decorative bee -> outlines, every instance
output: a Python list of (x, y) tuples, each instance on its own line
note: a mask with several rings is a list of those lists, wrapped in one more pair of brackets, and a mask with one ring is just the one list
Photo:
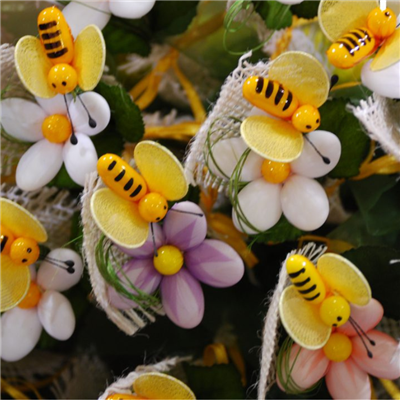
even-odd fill
[(1, 210), (1, 297), (0, 311), (2, 312), (14, 307), (22, 301), (30, 286), (30, 275), (29, 266), (38, 260), (40, 251), (38, 244), (47, 240), (47, 234), (45, 229), (41, 223), (30, 213), (18, 204), (6, 199), (0, 198)]
[(94, 89), (101, 77), (105, 62), (105, 43), (101, 31), (94, 25), (89, 25), (80, 32), (75, 41), (68, 25), (62, 13), (56, 6), (44, 9), (38, 16), (38, 26), (40, 39), (32, 36), (22, 37), (18, 42), (15, 49), (15, 63), (18, 74), (25, 87), (34, 95), (43, 98), (51, 98), (58, 94), (64, 95), (73, 91), (78, 85), (82, 90), (87, 91)]
[(346, 2), (339, 0), (321, 0), (319, 7), (318, 15), (321, 28), (327, 38), (333, 42), (327, 52), (329, 62), (336, 67), (342, 69), (352, 68), (366, 58), (370, 56), (381, 46), (371, 65), (372, 70), (380, 70), (388, 67), (400, 59), (400, 54), (399, 50), (400, 30), (396, 28), (396, 14), (389, 8), (381, 10), (377, 1), (371, 0)]
[(168, 201), (178, 200), (184, 197), (189, 189), (182, 166), (173, 154), (163, 146), (151, 141), (143, 141), (136, 146), (134, 152), (134, 158), (140, 174), (119, 157), (113, 154), (106, 154), (98, 160), (98, 172), (103, 181), (108, 187), (97, 190), (91, 198), (91, 212), (100, 230), (115, 243), (128, 249), (139, 247), (147, 240), (149, 229), (149, 224), (161, 221), (165, 216), (168, 210)]
[[(300, 156), (304, 144), (303, 132), (310, 132), (315, 130), (319, 127), (321, 119), (318, 109), (327, 99), (330, 88), (330, 80), (325, 70), (319, 61), (309, 54), (295, 51), (290, 51), (283, 54), (272, 62), (268, 74), (268, 78), (250, 76), (243, 84), (243, 95), (250, 103), (278, 119), (257, 115), (247, 117), (241, 125), (241, 135), (248, 146), (254, 151), (263, 157), (275, 162), (291, 162)], [(330, 161), (323, 158), (325, 163)], [(287, 120), (291, 119), (291, 123)]]
[(286, 263), (287, 272), (293, 284), (285, 289), (281, 297), (279, 306), (280, 316), (285, 329), (295, 342), (307, 349), (320, 349), (327, 343), (333, 328), (339, 327), (349, 321), (353, 326), (356, 332), (361, 335), (363, 332), (351, 317), (350, 303), (360, 306), (366, 306), (371, 299), (371, 289), (366, 279), (356, 266), (342, 256), (331, 253), (327, 253), (318, 259), (317, 268), (305, 257), (297, 254), (290, 257)]

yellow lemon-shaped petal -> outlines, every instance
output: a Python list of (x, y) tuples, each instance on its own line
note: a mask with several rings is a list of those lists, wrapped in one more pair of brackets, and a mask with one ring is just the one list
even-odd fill
[(148, 186), (150, 191), (156, 192), (162, 195), (168, 200), (179, 200), (187, 194), (188, 189), (188, 185), (183, 168), (178, 159), (167, 149), (163, 146), (153, 141), (143, 141), (136, 145), (134, 152), (134, 158), (137, 165)]
[(47, 233), (45, 229), (38, 219), (30, 213), (24, 208), (18, 204), (7, 199), (1, 197), (0, 202), (0, 214), (1, 224), (5, 226), (12, 231), (13, 234), (17, 237), (21, 237), (30, 238), (38, 242), (45, 242), (47, 239)]
[(268, 78), (277, 81), (293, 92), (299, 101), (300, 105), (308, 104), (317, 108), (324, 104), (328, 96), (330, 88), (330, 79), (323, 65), (314, 57), (306, 53), (298, 51), (290, 51), (282, 54), (272, 62), (270, 69), (268, 73)]
[(93, 218), (101, 231), (116, 244), (129, 249), (140, 247), (146, 240), (148, 236), (149, 224), (140, 216), (137, 204), (127, 201), (121, 198), (108, 188), (102, 188), (95, 192), (91, 199), (91, 210)]
[(347, 259), (339, 255), (331, 253), (327, 253), (320, 257), (317, 263), (317, 268), (325, 283), (332, 289), (340, 294), (348, 301), (356, 305), (363, 306), (367, 305), (371, 299), (371, 289), (367, 280), (358, 268)]
[(388, 38), (380, 48), (373, 60), (370, 67), (372, 71), (376, 71), (384, 69), (392, 65), (400, 60), (400, 29), (396, 29), (393, 35)]
[(179, 380), (171, 376), (165, 374), (153, 372), (154, 373), (146, 373), (140, 376), (134, 381), (133, 386), (134, 391), (138, 396), (150, 399), (195, 399), (195, 396), (189, 387)]
[(263, 157), (273, 161), (288, 163), (298, 158), (302, 152), (304, 141), (302, 134), (286, 121), (278, 120), (263, 116), (252, 116), (245, 119), (241, 125), (241, 135), (248, 147), (258, 154)]
[(280, 318), (284, 327), (291, 338), (302, 347), (312, 350), (322, 348), (327, 342), (331, 333), (331, 328), (323, 323), (319, 315), (317, 306), (312, 305), (302, 298), (294, 286), (292, 284), (283, 291), (279, 305)]
[(17, 44), (15, 50), (15, 64), (18, 75), (25, 87), (34, 95), (43, 98), (51, 98), (57, 94), (48, 82), (48, 74), (53, 65), (46, 56), (40, 40), (38, 38), (31, 36), (25, 36), (20, 39)]
[(80, 32), (75, 42), (74, 50), (75, 52), (73, 63), (73, 65), (78, 74), (78, 83), (81, 88), (86, 91), (93, 90), (99, 82), (103, 72), (105, 63), (106, 51), (105, 42), (102, 33), (98, 27), (94, 25), (89, 25)]
[(1, 255), (0, 285), (1, 289), (1, 298), (0, 311), (3, 312), (17, 306), (22, 301), (29, 289), (31, 281), (30, 272), (28, 266), (19, 266), (13, 263), (10, 257), (6, 255)]

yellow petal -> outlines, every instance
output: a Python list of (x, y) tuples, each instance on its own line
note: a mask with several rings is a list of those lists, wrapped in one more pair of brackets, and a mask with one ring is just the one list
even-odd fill
[(3, 312), (16, 306), (20, 303), (25, 296), (30, 286), (31, 281), (29, 268), (26, 266), (19, 266), (13, 263), (9, 256), (5, 255), (1, 255), (0, 285), (1, 289), (1, 298), (0, 311)]
[(309, 104), (317, 108), (324, 104), (328, 97), (330, 86), (330, 79), (323, 65), (314, 57), (306, 53), (298, 51), (290, 51), (282, 54), (272, 62), (270, 69), (268, 73), (268, 78), (278, 81), (292, 92), (298, 98), (300, 105)]
[(77, 70), (78, 76), (78, 83), (81, 89), (86, 91), (93, 90), (98, 83), (102, 75), (104, 69), (106, 53), (105, 42), (102, 34), (99, 28), (94, 25), (89, 25), (80, 32), (75, 42), (75, 54), (73, 62), (73, 66)]
[(333, 42), (337, 40), (352, 29), (366, 27), (367, 23), (367, 18), (370, 11), (379, 6), (378, 1), (374, 0), (364, 0), (360, 1), (348, 0), (322, 0), (319, 5), (318, 14), (320, 26), (322, 30), (328, 39)]
[(351, 303), (361, 306), (367, 305), (371, 298), (371, 290), (368, 282), (359, 269), (347, 259), (339, 255), (332, 253), (327, 253), (319, 258), (317, 265), (318, 270), (323, 279), (329, 287), (336, 291)]
[(321, 348), (325, 345), (329, 338), (331, 333), (331, 328), (322, 322), (318, 311), (318, 307), (312, 305), (302, 298), (294, 286), (292, 284), (283, 291), (279, 305), (280, 317), (283, 325), (287, 332), (293, 340), (301, 346), (308, 349), (313, 350)]
[(40, 40), (38, 38), (31, 36), (25, 36), (20, 39), (17, 44), (15, 50), (15, 64), (18, 75), (25, 87), (34, 95), (43, 98), (51, 98), (57, 94), (49, 84), (47, 79), (49, 71), (53, 66), (50, 61), (46, 56)]
[(373, 60), (370, 67), (372, 71), (376, 71), (384, 69), (392, 65), (400, 60), (400, 29), (396, 29), (393, 35), (388, 38), (383, 44), (380, 48)]
[(302, 134), (286, 121), (281, 120), (277, 120), (263, 116), (254, 116), (246, 118), (241, 125), (241, 134), (248, 147), (261, 156), (270, 160), (278, 162), (290, 162), (299, 157), (303, 148), (304, 140)]
[(108, 188), (102, 188), (95, 192), (91, 199), (91, 210), (93, 218), (101, 231), (116, 244), (130, 249), (140, 247), (146, 240), (148, 236), (149, 224), (143, 220), (138, 211), (138, 205), (134, 203), (122, 199)]
[(156, 192), (161, 194), (168, 200), (179, 200), (187, 194), (188, 188), (188, 184), (182, 166), (178, 160), (169, 150), (155, 142), (151, 141), (143, 141), (136, 146), (134, 152), (134, 158), (137, 165), (148, 186), (150, 191)]
[(195, 396), (189, 387), (179, 380), (171, 376), (165, 374), (153, 372), (154, 373), (146, 373), (140, 376), (134, 381), (133, 386), (134, 392), (141, 397), (149, 399), (195, 399)]
[(45, 229), (38, 219), (30, 213), (24, 208), (18, 204), (7, 199), (1, 197), (0, 202), (1, 207), (0, 214), (1, 223), (13, 232), (16, 237), (23, 237), (30, 238), (38, 242), (45, 242), (47, 239), (47, 233)]

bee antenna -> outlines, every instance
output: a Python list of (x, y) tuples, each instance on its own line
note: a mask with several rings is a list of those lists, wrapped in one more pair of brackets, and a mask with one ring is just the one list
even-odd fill
[(156, 245), (154, 230), (153, 223), (150, 223), (151, 230), (153, 243), (154, 249), (154, 253), (155, 257), (158, 257), (158, 253)]
[(308, 137), (307, 135), (303, 135), (304, 137), (322, 159), (325, 164), (329, 165), (331, 161), (330, 160), (328, 157), (322, 155), (321, 153), (311, 141)]
[(92, 118), (88, 109), (81, 98), (79, 94), (78, 96), (77, 96), (79, 100), (84, 108), (88, 116), (88, 121), (89, 125), (91, 128), (95, 128), (97, 126), (97, 122)]
[(70, 260), (68, 260), (64, 261), (52, 258), (47, 256), (47, 257), (44, 258), (44, 260), (57, 267), (65, 270), (69, 273), (71, 274), (75, 272), (75, 269), (73, 268), (75, 264), (74, 261)]
[(190, 211), (177, 210), (172, 208), (168, 211), (172, 211), (180, 213), (193, 215), (195, 216), (202, 217), (205, 215), (201, 213), (189, 212)]
[(70, 139), (71, 144), (76, 145), (78, 142), (77, 137), (76, 137), (70, 114), (67, 99), (65, 93), (64, 95), (64, 99), (67, 111), (68, 116), (71, 124), (72, 133)]
[(350, 323), (357, 334), (361, 340), (367, 352), (367, 354), (369, 358), (373, 358), (373, 354), (372, 353), (369, 349), (363, 337), (363, 334), (370, 343), (371, 345), (375, 346), (375, 342), (370, 339), (367, 335), (362, 329), (356, 321), (351, 317), (350, 316), (349, 321)]
[(335, 75), (332, 75), (330, 82), (330, 87), (329, 91), (330, 90), (336, 85), (339, 80), (339, 79), (338, 75), (334, 74)]

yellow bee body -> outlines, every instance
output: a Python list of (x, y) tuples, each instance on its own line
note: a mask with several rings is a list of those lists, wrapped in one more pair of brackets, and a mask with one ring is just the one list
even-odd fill
[(46, 55), (53, 65), (62, 63), (69, 64), (73, 61), (74, 53), (74, 40), (72, 36), (70, 28), (65, 19), (61, 11), (55, 7), (51, 7), (43, 10), (38, 17), (38, 26), (41, 42), (45, 51)]
[(136, 202), (146, 195), (147, 191), (147, 184), (140, 174), (134, 170), (131, 166), (118, 156), (114, 154), (107, 154), (99, 158), (97, 166), (98, 172), (104, 183), (118, 195), (127, 201)]

